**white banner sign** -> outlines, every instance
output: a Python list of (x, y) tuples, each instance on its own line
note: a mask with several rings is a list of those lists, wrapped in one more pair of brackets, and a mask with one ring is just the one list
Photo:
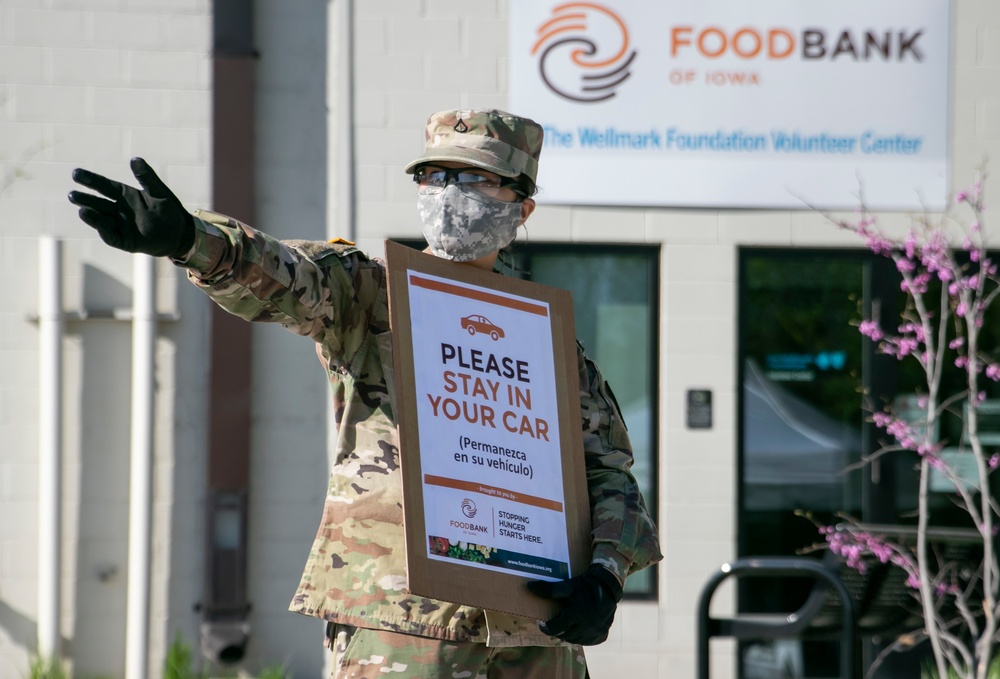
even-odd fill
[(546, 129), (539, 179), (541, 202), (577, 204), (776, 208), (854, 208), (860, 195), (874, 209), (942, 208), (948, 189), (949, 32), (950, 8), (948, 0), (767, 0), (763, 3), (738, 0), (618, 0), (596, 3), (547, 0), (510, 0), (510, 111), (536, 119)]

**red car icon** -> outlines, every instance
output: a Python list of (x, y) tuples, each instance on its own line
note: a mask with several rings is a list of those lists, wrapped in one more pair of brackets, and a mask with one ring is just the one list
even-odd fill
[(470, 335), (474, 335), (478, 332), (487, 334), (495, 341), (505, 336), (503, 329), (493, 324), (485, 317), (481, 315), (471, 315), (461, 319), (461, 327), (469, 332)]

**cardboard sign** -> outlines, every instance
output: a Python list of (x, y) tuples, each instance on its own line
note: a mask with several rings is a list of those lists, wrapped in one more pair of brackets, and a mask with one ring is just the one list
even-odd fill
[(414, 594), (541, 619), (552, 618), (559, 606), (529, 593), (525, 582), (535, 579), (562, 580), (582, 573), (590, 563), (590, 513), (584, 466), (572, 302), (568, 292), (454, 263), (386, 241), (394, 366), (394, 388), (403, 480), (408, 589)]

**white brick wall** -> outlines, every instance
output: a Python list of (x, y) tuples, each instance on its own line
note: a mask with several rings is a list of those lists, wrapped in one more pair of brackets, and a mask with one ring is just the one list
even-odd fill
[[(37, 234), (65, 237), (66, 308), (129, 307), (131, 259), (99, 243), (65, 202), (71, 168), (81, 165), (125, 180), (128, 157), (144, 154), (189, 207), (210, 206), (210, 2), (204, 0), (5, 0), (0, 3), (0, 178), (22, 175), (0, 193), (0, 284), (10, 292), (0, 311), (0, 533), (0, 676), (25, 674), (36, 612), (37, 438), (37, 328), (26, 318), (37, 309)], [(710, 570), (735, 554), (736, 255), (742, 245), (857, 246), (855, 238), (808, 212), (542, 207), (527, 225), (531, 241), (662, 243), (660, 527), (665, 540), (659, 603), (623, 605), (608, 642), (588, 652), (593, 676), (693, 676), (695, 598)], [(355, 0), (355, 172), (359, 244), (377, 251), (383, 236), (417, 236), (412, 187), (400, 168), (420, 150), (423, 119), (432, 111), (453, 107), (506, 106), (507, 0)], [(128, 434), (120, 419), (127, 410), (129, 337), (124, 323), (69, 323), (66, 344), (63, 636), (72, 641), (74, 668), (78, 675), (121, 675), (123, 666)], [(320, 646), (321, 624), (285, 612), (319, 517), (325, 477), (325, 386), (307, 342), (273, 327), (254, 328), (255, 383), (251, 525), (251, 582), (254, 634), (247, 665), (252, 668), (287, 661), (297, 676), (318, 676), (326, 657)], [(328, 89), (339, 85), (327, 68), (327, 1), (258, 0), (258, 225), (280, 237), (342, 236), (345, 225), (325, 223), (333, 194), (328, 157), (341, 149), (328, 135)], [(204, 438), (206, 308), (202, 296), (165, 264), (159, 269), (160, 311), (179, 311), (183, 320), (161, 329), (155, 485), (152, 676), (176, 631), (196, 641), (202, 558), (201, 540)], [(956, 0), (952, 170), (956, 189), (966, 185), (981, 158), (1000, 156), (1000, 5), (992, 0)], [(691, 432), (683, 424), (684, 391), (693, 387), (713, 389), (716, 423), (711, 431)], [(731, 676), (733, 645), (716, 643), (713, 677)], [(987, 184), (987, 205), (998, 203), (1000, 182)], [(906, 226), (905, 215), (884, 215), (894, 230)], [(731, 593), (722, 593), (719, 607), (731, 606)]]
[[(245, 665), (251, 669), (284, 663), (298, 676), (321, 677), (326, 655), (323, 646), (324, 623), (287, 612), (319, 521), (326, 490), (327, 458), (327, 384), (310, 342), (279, 327), (262, 325), (252, 328), (252, 350), (254, 358), (252, 421), (249, 587), (253, 605), (251, 641)], [(326, 224), (328, 188), (327, 157), (333, 147), (327, 136), (326, 92), (331, 83), (326, 58), (329, 25), (327, 0), (305, 0), (293, 3), (272, 0), (255, 3), (256, 45), (259, 55), (257, 74), (257, 225), (278, 237), (324, 239), (330, 225)]]
[[(96, 310), (130, 306), (131, 257), (108, 249), (77, 217), (64, 196), (73, 187), (69, 172), (78, 165), (127, 180), (129, 156), (144, 153), (187, 203), (208, 204), (210, 3), (206, 0), (5, 0), (0, 6), (0, 277), (11, 291), (0, 313), (0, 438), (5, 442), (0, 455), (0, 676), (27, 676), (28, 655), (36, 646), (38, 469), (38, 330), (28, 317), (37, 312), (38, 236), (45, 233), (65, 239), (63, 263), (65, 308)], [(128, 479), (129, 325), (93, 320), (66, 323), (62, 511), (62, 636), (68, 643), (75, 676), (122, 676), (124, 665), (125, 593)], [(201, 516), (197, 509), (203, 485), (204, 423), (198, 415), (204, 364), (181, 365), (174, 360), (180, 345), (196, 356), (205, 319), (203, 303), (169, 266), (159, 268), (160, 312), (181, 311), (184, 325), (163, 324), (158, 350), (160, 392), (156, 424), (154, 541), (151, 614), (158, 621), (151, 633), (152, 676), (158, 676), (166, 644), (178, 629), (193, 641), (198, 617), (191, 608), (200, 594)], [(178, 384), (184, 385), (184, 406), (174, 410)], [(172, 563), (175, 554), (185, 555), (182, 566)]]

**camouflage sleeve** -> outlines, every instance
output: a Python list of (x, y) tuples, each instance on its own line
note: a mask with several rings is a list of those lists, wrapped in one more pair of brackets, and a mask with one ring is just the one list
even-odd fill
[(366, 258), (348, 242), (296, 241), (280, 241), (228, 217), (205, 211), (196, 211), (195, 215), (196, 236), (193, 248), (179, 264), (187, 268), (189, 279), (225, 310), (247, 320), (277, 322), (292, 332), (310, 337), (326, 346), (332, 357), (350, 354), (350, 347), (344, 345), (345, 328), (366, 327), (371, 304), (358, 303), (377, 294), (378, 285), (359, 271)]
[(593, 562), (602, 565), (616, 575), (623, 585), (627, 576), (657, 562), (662, 558), (656, 527), (647, 509), (636, 480), (631, 471), (633, 460), (631, 445), (620, 413), (597, 366), (583, 354), (582, 347), (577, 347), (581, 395), (581, 407), (586, 471), (592, 517)]

